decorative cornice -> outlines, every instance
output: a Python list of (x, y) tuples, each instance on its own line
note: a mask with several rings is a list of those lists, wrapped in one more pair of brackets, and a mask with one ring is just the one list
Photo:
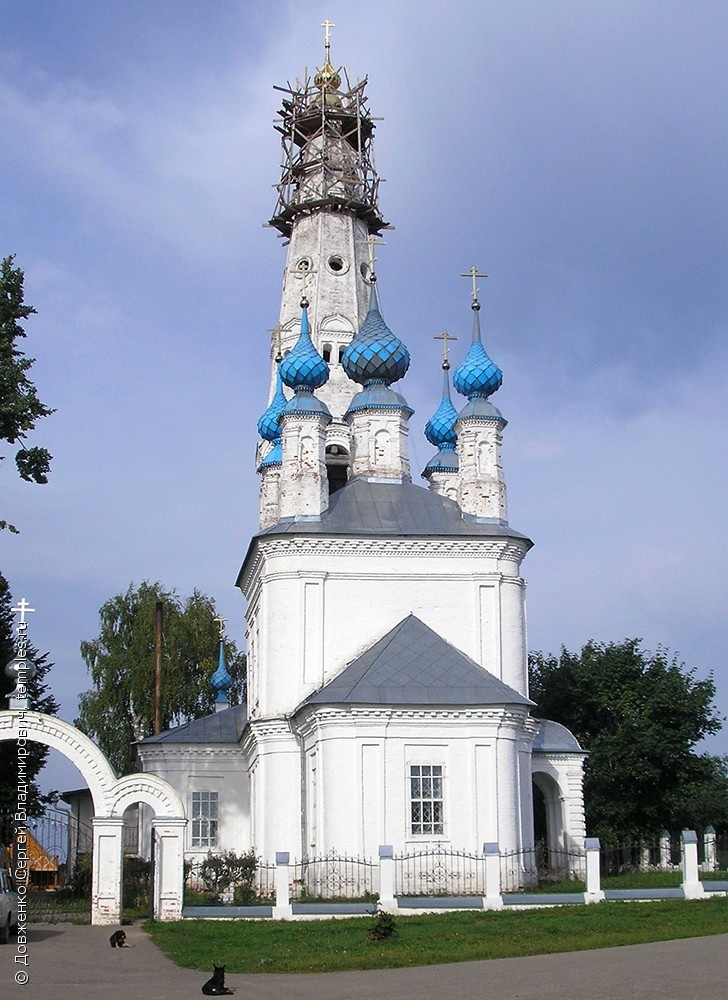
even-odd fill
[(533, 749), (533, 757), (545, 762), (552, 763), (571, 763), (585, 760), (589, 755), (587, 751), (552, 751), (541, 749)]
[(194, 757), (239, 758), (239, 747), (238, 743), (218, 744), (167, 743), (153, 746), (145, 747), (144, 751), (138, 750), (139, 759), (142, 763), (162, 761), (168, 758)]
[(247, 596), (259, 576), (263, 562), (268, 558), (276, 556), (310, 557), (343, 556), (391, 558), (415, 558), (431, 557), (446, 559), (499, 559), (520, 564), (530, 548), (528, 540), (512, 537), (468, 538), (464, 536), (396, 538), (319, 535), (296, 536), (278, 535), (257, 538), (240, 576), (240, 588)]
[[(506, 725), (522, 729), (532, 721), (524, 712), (494, 708), (455, 708), (437, 707), (417, 709), (384, 707), (380, 708), (356, 706), (351, 707), (321, 706), (306, 706), (298, 718), (296, 728), (303, 735), (308, 735), (315, 729), (325, 726), (350, 726), (354, 723), (389, 725), (394, 723), (422, 725), (423, 721), (445, 727), (455, 722), (487, 723), (501, 730)], [(498, 736), (497, 730), (493, 735)]]

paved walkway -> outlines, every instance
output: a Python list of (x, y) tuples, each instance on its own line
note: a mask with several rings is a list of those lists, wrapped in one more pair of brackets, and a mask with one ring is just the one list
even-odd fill
[[(227, 981), (241, 1000), (455, 1000), (723, 1000), (728, 997), (728, 934), (717, 936), (568, 954), (368, 972), (303, 975), (229, 975)], [(0, 998), (37, 1000), (182, 1000), (198, 996), (207, 974), (178, 968), (162, 955), (138, 926), (126, 928), (132, 949), (114, 950), (107, 943), (112, 929), (66, 925), (31, 925), (28, 934), (28, 966), (13, 962), (18, 950), (15, 939), (0, 948)], [(29, 980), (24, 986), (14, 982), (16, 972), (28, 970)]]

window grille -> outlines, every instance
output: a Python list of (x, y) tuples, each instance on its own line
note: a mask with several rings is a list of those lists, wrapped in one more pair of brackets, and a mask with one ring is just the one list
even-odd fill
[(444, 831), (443, 788), (443, 766), (419, 764), (410, 766), (410, 831), (412, 835), (442, 835)]
[(191, 848), (213, 848), (218, 846), (218, 793), (210, 791), (197, 791), (192, 793)]

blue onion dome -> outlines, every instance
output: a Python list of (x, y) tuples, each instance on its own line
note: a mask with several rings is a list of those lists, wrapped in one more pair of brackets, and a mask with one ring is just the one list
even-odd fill
[(308, 301), (304, 297), (301, 301), (302, 310), (301, 329), (299, 338), (294, 347), (281, 363), (279, 370), (283, 383), (296, 391), (303, 389), (311, 392), (325, 384), (329, 377), (329, 368), (314, 346), (311, 339), (307, 309)]
[(283, 391), (281, 375), (279, 366), (276, 377), (276, 391), (270, 404), (258, 421), (257, 428), (260, 435), (264, 440), (273, 442), (281, 436), (280, 418), (287, 401)]
[(425, 436), (430, 443), (438, 448), (447, 444), (454, 448), (457, 442), (457, 435), (455, 429), (458, 414), (450, 398), (449, 373), (449, 362), (444, 362), (443, 367), (444, 371), (442, 400), (438, 408), (425, 425)]
[(402, 411), (410, 416), (414, 413), (404, 397), (390, 388), (383, 380), (373, 380), (366, 383), (365, 387), (353, 397), (344, 416), (350, 415), (359, 411), (375, 409), (382, 410), (393, 410)]
[(223, 643), (221, 639), (219, 650), (219, 660), (217, 669), (211, 678), (211, 684), (217, 693), (227, 692), (232, 685), (232, 678), (228, 672)]
[(372, 284), (371, 298), (367, 315), (362, 326), (345, 350), (342, 359), (342, 365), (348, 377), (359, 384), (366, 385), (373, 382), (382, 383), (388, 385), (401, 379), (406, 373), (410, 364), (410, 355), (405, 345), (387, 326), (380, 311), (376, 289), (376, 284)]
[(424, 478), (428, 478), (432, 472), (442, 472), (457, 473), (459, 470), (459, 458), (454, 444), (442, 444), (442, 446), (438, 452), (427, 464), (423, 473)]
[(280, 436), (272, 442), (272, 447), (260, 463), (257, 470), (258, 471), (272, 467), (282, 466), (283, 462), (282, 437)]
[(479, 316), (480, 305), (476, 298), (472, 304), (474, 316), (472, 344), (465, 358), (455, 371), (453, 379), (453, 383), (457, 391), (471, 399), (475, 397), (487, 398), (501, 386), (503, 377), (501, 369), (491, 359), (483, 346), (481, 339)]

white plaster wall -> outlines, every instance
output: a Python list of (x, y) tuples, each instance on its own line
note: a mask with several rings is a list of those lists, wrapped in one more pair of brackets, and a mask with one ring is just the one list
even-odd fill
[(280, 476), (279, 497), (279, 517), (312, 516), (319, 515), (328, 508), (329, 495), (325, 459), (325, 428), (327, 420), (321, 416), (311, 416), (284, 413), (281, 418), (283, 463)]
[[(544, 775), (554, 783), (557, 790), (556, 794), (546, 792), (546, 804), (551, 826), (549, 833), (550, 846), (568, 851), (581, 851), (586, 833), (583, 794), (583, 773), (586, 754), (582, 752), (564, 753), (542, 751), (533, 754), (531, 766), (533, 776)], [(548, 787), (547, 781), (544, 787)]]
[(459, 459), (458, 494), (457, 500), (462, 510), (476, 516), (507, 521), (507, 501), (505, 480), (501, 457), (502, 438), (498, 422), (490, 420), (467, 419), (456, 423), (458, 438), (457, 448)]
[(351, 661), (411, 613), (490, 672), (523, 693), (527, 683), (524, 601), (526, 587), (518, 574), (525, 545), (501, 540), (440, 542), (380, 540), (350, 542), (345, 539), (276, 539), (259, 541), (264, 557), (244, 586), (250, 600), (248, 611), (249, 631), (261, 636), (256, 656), (251, 665), (251, 716), (271, 716), (291, 712), (303, 699), (339, 673)]
[(295, 855), (299, 852), (302, 841), (302, 802), (301, 789), (303, 770), (302, 746), (286, 720), (276, 719), (252, 723), (245, 737), (243, 750), (250, 773), (250, 796), (252, 807), (252, 844), (260, 856), (268, 860), (273, 860), (277, 851), (288, 851)]
[[(230, 850), (241, 853), (249, 849), (252, 842), (250, 819), (250, 782), (243, 754), (237, 744), (220, 744), (204, 747), (174, 745), (139, 748), (144, 772), (155, 774), (165, 779), (176, 789), (184, 804), (187, 816), (191, 818), (192, 792), (197, 791), (218, 791), (219, 818), (218, 844), (214, 851), (219, 852)], [(193, 848), (191, 844), (191, 822), (185, 830), (185, 857), (200, 860), (207, 856), (209, 848)], [(148, 844), (152, 816), (145, 810), (145, 829), (143, 843)]]
[[(524, 713), (509, 713), (501, 709), (459, 711), (356, 708), (320, 708), (308, 711), (299, 726), (308, 756), (315, 752), (319, 777), (313, 820), (313, 803), (307, 803), (307, 841), (320, 855), (336, 849), (372, 857), (380, 843), (392, 844), (397, 852), (438, 843), (450, 844), (457, 849), (481, 852), (483, 843), (496, 841), (513, 849), (532, 845), (531, 823), (523, 834), (519, 794), (519, 743), (528, 724)], [(445, 826), (443, 836), (412, 836), (409, 827), (409, 765), (417, 762), (443, 765)], [(315, 824), (316, 837), (309, 835)]]
[(372, 409), (357, 412), (347, 419), (351, 429), (351, 447), (350, 476), (377, 477), (395, 480), (411, 480), (408, 446), (408, 414), (402, 410), (386, 410)]
[[(305, 282), (306, 295), (309, 301), (309, 318), (313, 343), (320, 352), (324, 341), (329, 341), (338, 329), (340, 342), (348, 343), (361, 326), (368, 307), (371, 287), (362, 274), (362, 265), (368, 267), (367, 225), (351, 214), (323, 210), (299, 217), (293, 227), (284, 272), (279, 324), (283, 329), (281, 347), (284, 352), (293, 348), (300, 332), (301, 300), (304, 284), (296, 265), (303, 259), (311, 260), (313, 268)], [(334, 376), (316, 393), (327, 405), (335, 420), (340, 420), (358, 386), (348, 379), (339, 366)], [(330, 256), (339, 255), (346, 265), (340, 272), (333, 271), (328, 264)], [(275, 363), (271, 364), (269, 401), (275, 392)]]

